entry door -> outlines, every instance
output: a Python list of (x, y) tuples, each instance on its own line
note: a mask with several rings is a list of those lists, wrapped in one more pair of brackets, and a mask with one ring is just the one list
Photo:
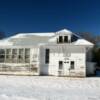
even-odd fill
[(64, 62), (64, 75), (69, 76), (70, 65), (70, 61), (68, 60)]

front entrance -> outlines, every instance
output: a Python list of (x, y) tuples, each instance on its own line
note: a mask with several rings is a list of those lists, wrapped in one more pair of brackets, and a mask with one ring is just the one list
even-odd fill
[(74, 69), (74, 61), (70, 61), (69, 60), (65, 61), (59, 61), (59, 65), (58, 74), (60, 76), (70, 76), (70, 71)]
[(70, 62), (68, 61), (63, 62), (65, 61), (59, 61), (59, 65), (58, 74), (60, 76), (69, 75)]
[(64, 61), (64, 75), (69, 76), (70, 65), (70, 61), (69, 60), (65, 60), (67, 61)]

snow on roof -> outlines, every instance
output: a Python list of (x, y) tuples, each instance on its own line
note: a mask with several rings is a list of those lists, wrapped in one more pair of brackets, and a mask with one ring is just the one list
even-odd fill
[(84, 39), (78, 39), (75, 43), (75, 45), (94, 45), (94, 44)]
[(56, 35), (57, 34), (64, 34), (62, 33), (67, 34), (72, 34), (72, 32), (66, 29), (61, 30), (56, 32), (52, 32), (42, 33), (19, 33), (15, 35), (8, 38), (8, 39), (15, 38), (23, 38), (33, 36), (38, 36), (51, 37)]
[(67, 34), (72, 34), (72, 32), (66, 29), (61, 30), (56, 32), (52, 32), (42, 33), (19, 33), (13, 36), (9, 37), (9, 39), (16, 38), (23, 38), (33, 36), (39, 36), (42, 37), (40, 36), (47, 37), (51, 37), (56, 35), (57, 34), (64, 34), (62, 33)]
[(23, 38), (29, 36), (46, 36), (47, 37), (55, 35), (54, 33), (20, 33), (16, 35), (11, 37), (12, 38)]
[(4, 39), (6, 40), (0, 40), (0, 46), (4, 46), (11, 45), (14, 43), (7, 41), (9, 40)]
[(33, 35), (42, 36), (52, 36), (56, 34), (54, 33), (33, 33)]
[[(54, 32), (50, 32), (50, 33), (20, 33), (15, 35), (4, 39), (6, 39), (0, 40), (0, 47), (1, 45), (12, 45), (13, 44), (13, 41), (11, 42), (11, 40), (16, 38), (27, 38), (27, 37), (32, 37), (32, 36), (47, 37), (47, 38), (50, 37), (49, 42), (55, 41), (56, 40), (56, 37), (55, 37), (56, 35), (59, 35), (59, 34), (73, 34), (76, 35), (77, 37), (79, 37), (79, 39), (74, 43), (75, 45), (94, 45), (90, 42), (84, 39), (80, 38), (77, 34), (73, 33), (70, 31), (66, 29), (64, 29), (54, 33)], [(54, 36), (54, 37), (53, 36)], [(52, 38), (53, 37), (53, 38)]]

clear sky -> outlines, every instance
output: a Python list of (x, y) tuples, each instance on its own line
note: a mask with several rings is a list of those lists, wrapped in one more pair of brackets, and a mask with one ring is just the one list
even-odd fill
[(20, 32), (51, 32), (60, 30), (66, 28), (73, 31), (74, 32), (90, 32), (96, 34), (100, 34), (100, 0), (0, 0), (0, 30), (3, 31), (9, 36), (15, 33)]

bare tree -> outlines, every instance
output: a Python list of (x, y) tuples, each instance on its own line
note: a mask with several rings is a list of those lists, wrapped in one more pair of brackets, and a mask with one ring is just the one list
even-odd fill
[(87, 32), (82, 33), (81, 31), (79, 34), (82, 38), (83, 38), (95, 44), (96, 42), (95, 36), (91, 33)]

